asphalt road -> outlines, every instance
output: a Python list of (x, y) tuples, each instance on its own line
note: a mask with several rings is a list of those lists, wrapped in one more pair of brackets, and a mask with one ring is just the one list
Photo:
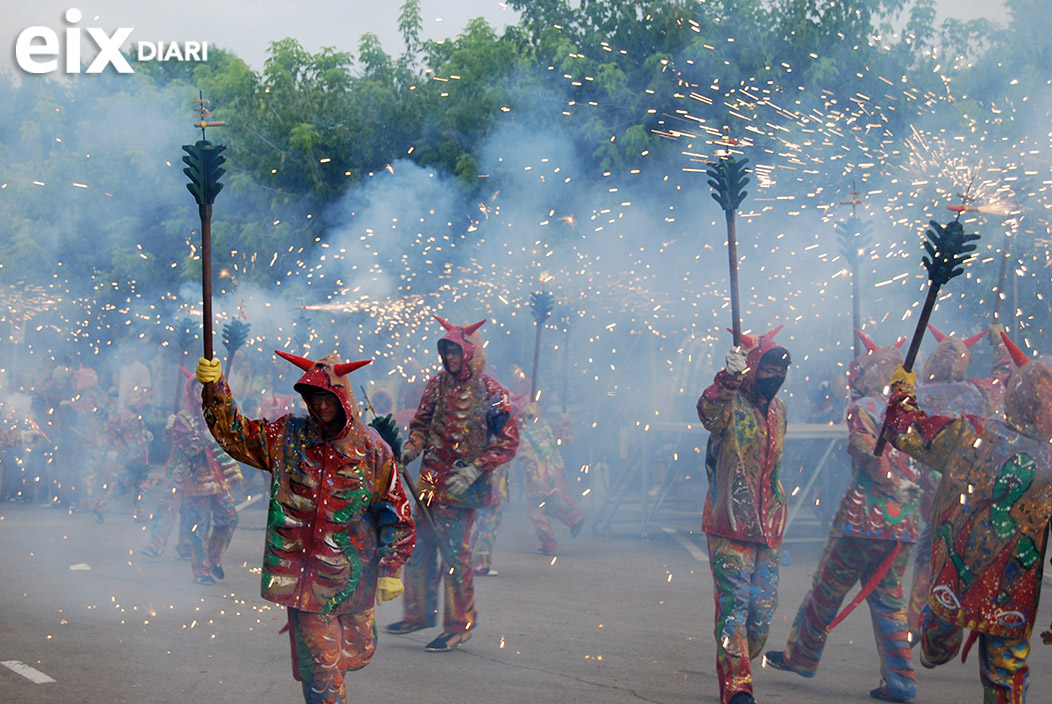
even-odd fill
[[(241, 522), (225, 560), (227, 578), (217, 586), (195, 585), (188, 564), (167, 553), (160, 559), (140, 558), (134, 551), (146, 543), (145, 530), (119, 505), (101, 526), (88, 514), (69, 514), (32, 504), (8, 503), (0, 506), (0, 562), (3, 566), (0, 616), (0, 704), (185, 704), (250, 704), (303, 701), (292, 677), (287, 636), (277, 634), (285, 614), (258, 596), (264, 514), (261, 501), (241, 510)], [(555, 702), (618, 704), (719, 702), (714, 667), (712, 583), (696, 512), (671, 505), (650, 524), (645, 540), (631, 504), (622, 508), (605, 536), (586, 529), (576, 540), (560, 532), (561, 553), (556, 560), (535, 554), (537, 543), (521, 502), (507, 505), (494, 563), (500, 576), (476, 579), (479, 624), (470, 641), (454, 653), (426, 653), (423, 646), (439, 632), (436, 628), (405, 636), (382, 635), (372, 665), (348, 676), (350, 701), (374, 704), (405, 701), (504, 704)], [(863, 605), (832, 633), (818, 676), (811, 680), (756, 666), (756, 698), (761, 704), (869, 701), (868, 691), (878, 685), (879, 673), (868, 611)], [(795, 609), (808, 589), (822, 544), (820, 529), (801, 520), (789, 531), (791, 563), (783, 566), (780, 603), (767, 648), (782, 650)], [(953, 663), (934, 670), (918, 669), (918, 702), (981, 702), (982, 695), (975, 656), (967, 664)], [(1031, 657), (1033, 701), (1052, 686), (1047, 650), (1036, 637)], [(399, 619), (402, 603), (396, 601), (377, 610), (380, 626)], [(1052, 599), (1046, 583), (1038, 631), (1048, 625)]]

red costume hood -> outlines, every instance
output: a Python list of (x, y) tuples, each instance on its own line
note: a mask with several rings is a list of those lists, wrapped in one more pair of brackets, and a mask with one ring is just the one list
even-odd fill
[[(302, 395), (316, 391), (326, 391), (335, 395), (339, 400), (343, 414), (341, 429), (334, 437), (343, 439), (353, 427), (362, 427), (358, 407), (347, 375), (352, 371), (369, 364), (371, 360), (344, 363), (335, 351), (319, 361), (314, 361), (298, 356), (275, 350), (276, 354), (297, 366), (306, 373), (295, 383), (294, 389)], [(324, 429), (326, 425), (314, 418), (320, 427)]]
[(447, 341), (460, 347), (463, 353), (463, 363), (456, 380), (463, 381), (472, 377), (480, 379), (485, 370), (485, 360), (482, 335), (477, 331), (485, 323), (486, 319), (467, 326), (457, 326), (436, 315), (433, 317), (448, 331), (438, 342)]

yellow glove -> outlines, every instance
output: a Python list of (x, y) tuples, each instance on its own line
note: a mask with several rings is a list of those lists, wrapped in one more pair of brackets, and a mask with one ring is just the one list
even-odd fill
[(379, 605), (387, 601), (393, 600), (402, 594), (404, 590), (403, 584), (399, 578), (395, 577), (379, 577), (376, 592), (376, 603)]
[(215, 382), (221, 377), (221, 369), (220, 360), (216, 358), (209, 360), (202, 357), (199, 360), (196, 369), (196, 377), (199, 382), (203, 384)]
[(898, 393), (913, 394), (915, 389), (916, 375), (914, 371), (907, 372), (902, 365), (899, 365), (894, 372), (889, 383), (892, 394)]

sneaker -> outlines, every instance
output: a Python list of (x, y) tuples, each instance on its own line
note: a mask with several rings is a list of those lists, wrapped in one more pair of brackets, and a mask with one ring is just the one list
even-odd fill
[(138, 552), (141, 555), (148, 557), (154, 558), (158, 558), (162, 555), (156, 548), (151, 545), (148, 545), (144, 547), (139, 549)]
[(221, 580), (225, 579), (225, 573), (223, 568), (221, 564), (216, 564), (211, 567), (211, 574), (217, 579)]
[(388, 625), (384, 628), (389, 633), (402, 635), (411, 633), (428, 628), (433, 627), (428, 625), (418, 625), (403, 620)]
[(494, 577), (498, 575), (498, 571), (494, 569), (490, 568), (476, 568), (473, 573), (477, 576), (485, 576)]
[(452, 633), (447, 633), (442, 634), (429, 643), (424, 649), (429, 652), (448, 652), (457, 648), (470, 638), (470, 632)]
[(203, 585), (215, 585), (216, 583), (215, 579), (210, 575), (201, 575), (199, 576), (195, 576), (194, 579), (195, 583)]
[(813, 671), (806, 671), (798, 670), (790, 666), (786, 661), (784, 657), (784, 652), (780, 651), (768, 651), (764, 656), (766, 664), (776, 669), (785, 671), (792, 672), (806, 678), (812, 678), (817, 674)]
[(585, 522), (585, 518), (581, 517), (572, 525), (570, 529), (570, 533), (573, 538), (577, 537), (581, 531)]

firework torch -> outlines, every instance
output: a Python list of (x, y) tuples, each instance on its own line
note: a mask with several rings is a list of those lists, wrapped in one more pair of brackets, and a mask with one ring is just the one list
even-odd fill
[[(841, 248), (841, 253), (851, 270), (852, 308), (853, 329), (861, 330), (860, 301), (859, 289), (860, 285), (860, 266), (863, 254), (871, 241), (871, 223), (864, 223), (856, 216), (855, 207), (862, 203), (858, 191), (852, 191), (850, 200), (840, 203), (852, 205), (852, 214), (845, 223), (836, 223), (835, 227)], [(854, 357), (859, 357), (863, 352), (862, 341), (855, 335), (853, 346)]]
[[(956, 219), (944, 226), (931, 220), (924, 245), (927, 255), (922, 259), (929, 276), (929, 289), (904, 361), (903, 367), (908, 372), (912, 370), (927, 325), (941, 286), (953, 278), (963, 273), (963, 265), (972, 258), (976, 245), (970, 243), (980, 238), (978, 234), (965, 234), (963, 226)], [(874, 449), (874, 455), (881, 456), (886, 443), (885, 432), (887, 428), (886, 417)]]
[(713, 190), (712, 197), (724, 211), (726, 219), (732, 317), (732, 326), (733, 342), (735, 346), (741, 346), (741, 332), (736, 244), (736, 230), (735, 213), (748, 192), (743, 190), (749, 179), (744, 175), (748, 159), (736, 160), (732, 155), (721, 159), (718, 163), (709, 166), (706, 172), (709, 177), (708, 183)]
[(544, 285), (551, 277), (544, 271), (541, 276), (542, 291), (536, 293), (532, 293), (530, 299), (532, 310), (532, 315), (536, 323), (536, 333), (531, 379), (530, 402), (537, 401), (537, 380), (541, 339), (541, 335), (547, 319), (551, 314), (554, 302), (554, 295), (542, 289)]
[[(202, 139), (191, 145), (181, 146), (187, 155), (181, 158), (187, 166), (183, 171), (191, 181), (186, 186), (198, 204), (201, 224), (202, 296), (203, 312), (203, 356), (210, 361), (213, 357), (212, 305), (211, 288), (211, 236), (210, 232), (213, 202), (224, 185), (218, 181), (226, 171), (220, 167), (226, 160), (221, 154), (227, 148), (223, 145), (213, 145), (205, 139), (205, 127), (222, 126), (224, 122), (207, 121), (211, 114), (205, 106), (210, 103), (202, 98), (195, 100), (195, 126), (201, 129)], [(213, 389), (212, 383), (204, 384), (204, 398), (207, 403), (211, 402)]]

